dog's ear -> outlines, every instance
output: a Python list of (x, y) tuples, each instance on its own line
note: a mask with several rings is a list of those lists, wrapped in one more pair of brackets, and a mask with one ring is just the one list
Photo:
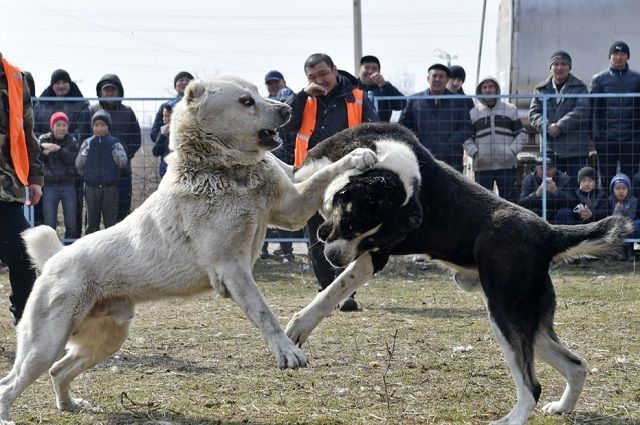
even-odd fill
[(207, 91), (205, 84), (199, 80), (192, 80), (188, 85), (185, 90), (184, 94), (184, 98), (187, 104), (192, 106), (200, 104), (204, 95)]

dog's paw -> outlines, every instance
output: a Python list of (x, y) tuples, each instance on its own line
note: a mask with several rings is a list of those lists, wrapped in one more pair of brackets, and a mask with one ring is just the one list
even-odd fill
[(355, 168), (361, 171), (366, 170), (374, 166), (378, 161), (376, 153), (369, 149), (365, 148), (358, 148), (349, 153), (347, 157), (349, 161), (349, 165), (353, 168)]
[(60, 411), (77, 412), (91, 409), (92, 407), (91, 403), (84, 399), (72, 398), (68, 401), (61, 401), (57, 402), (57, 406)]
[(542, 411), (548, 414), (557, 414), (568, 413), (572, 411), (573, 409), (572, 407), (566, 406), (560, 401), (556, 401), (548, 403), (544, 407), (543, 405)]
[(307, 359), (305, 353), (288, 338), (283, 335), (282, 340), (274, 347), (273, 352), (276, 359), (277, 365), (280, 369), (295, 369), (307, 366)]
[(301, 346), (306, 341), (313, 329), (313, 327), (303, 325), (306, 323), (302, 316), (301, 311), (293, 315), (286, 327), (285, 332), (286, 334), (295, 345)]

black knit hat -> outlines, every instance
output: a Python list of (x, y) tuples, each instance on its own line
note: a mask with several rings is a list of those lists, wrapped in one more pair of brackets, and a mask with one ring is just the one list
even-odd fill
[(109, 129), (110, 131), (112, 123), (110, 114), (105, 110), (101, 109), (98, 109), (93, 115), (91, 119), (92, 127), (96, 120), (97, 121), (101, 121), (105, 123)]
[(557, 60), (561, 60), (567, 62), (569, 65), (571, 69), (572, 66), (572, 59), (570, 55), (567, 52), (563, 51), (558, 51), (554, 53), (550, 56), (549, 63), (549, 69)]
[(583, 178), (588, 177), (594, 180), (596, 179), (596, 170), (591, 167), (586, 166), (586, 167), (581, 168), (578, 173), (577, 178), (578, 182), (580, 182)]
[(464, 82), (466, 79), (466, 73), (463, 67), (456, 65), (454, 65), (450, 67), (450, 78), (458, 78), (462, 80)]
[(429, 72), (433, 69), (436, 69), (444, 71), (449, 79), (451, 76), (451, 71), (448, 67), (444, 65), (439, 63), (435, 63), (428, 68), (428, 72)]
[(380, 62), (378, 58), (376, 56), (370, 55), (365, 55), (360, 59), (360, 63), (361, 65), (365, 63), (372, 62), (377, 64), (380, 69), (381, 67)]
[(609, 50), (609, 57), (616, 52), (622, 52), (626, 54), (629, 59), (630, 57), (630, 53), (629, 46), (623, 41), (615, 41), (611, 46)]
[(69, 74), (66, 70), (62, 69), (58, 69), (54, 71), (53, 72), (51, 76), (50, 84), (53, 84), (58, 81), (61, 80), (71, 83), (72, 81)]
[(174, 78), (174, 89), (179, 79), (186, 77), (187, 78), (191, 81), (192, 80), (194, 80), (194, 76), (190, 73), (187, 71), (180, 71)]

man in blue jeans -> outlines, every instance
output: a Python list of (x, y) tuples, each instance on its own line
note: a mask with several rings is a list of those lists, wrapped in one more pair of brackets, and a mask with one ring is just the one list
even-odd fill
[[(25, 202), (34, 205), (38, 203), (42, 194), (41, 188), (44, 180), (42, 164), (38, 160), (40, 149), (33, 130), (33, 113), (30, 96), (26, 81), (18, 68), (10, 64), (0, 53), (0, 94), (1, 98), (0, 106), (0, 259), (9, 269), (9, 280), (11, 285), (10, 308), (16, 323), (21, 319), (23, 310), (36, 278), (35, 271), (32, 267), (20, 234), (29, 227), (23, 212)], [(25, 187), (29, 192), (29, 200), (27, 201)]]

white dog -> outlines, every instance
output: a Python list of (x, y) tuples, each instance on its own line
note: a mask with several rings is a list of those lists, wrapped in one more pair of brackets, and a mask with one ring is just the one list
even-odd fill
[(172, 116), (171, 146), (174, 152), (168, 158), (169, 169), (156, 192), (122, 222), (110, 228), (86, 236), (67, 247), (62, 247), (53, 229), (43, 226), (25, 232), (24, 238), (34, 262), (41, 271), (18, 327), (15, 364), (9, 374), (0, 381), (0, 424), (11, 424), (10, 408), (22, 391), (49, 368), (60, 411), (83, 408), (87, 402), (72, 397), (70, 382), (82, 372), (116, 352), (126, 339), (136, 303), (167, 297), (192, 295), (214, 288), (218, 294), (232, 297), (257, 327), (273, 353), (280, 368), (306, 367), (306, 356), (288, 338), (259, 291), (252, 276), (252, 270), (269, 224), (288, 229), (299, 229), (320, 207), (324, 189), (335, 176), (353, 167), (365, 170), (377, 161), (373, 151), (360, 149), (315, 173), (310, 179), (294, 184), (286, 171), (287, 167), (268, 152), (279, 144), (275, 130), (289, 119), (290, 109), (287, 105), (261, 97), (254, 85), (234, 77), (223, 77), (207, 82), (193, 81)]

